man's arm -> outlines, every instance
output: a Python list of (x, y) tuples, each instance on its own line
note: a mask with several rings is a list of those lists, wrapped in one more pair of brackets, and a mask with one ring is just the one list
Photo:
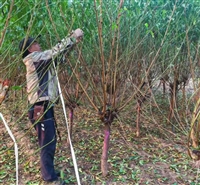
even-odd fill
[(72, 32), (72, 33), (70, 36), (66, 37), (59, 42), (59, 43), (55, 45), (52, 49), (41, 52), (34, 52), (29, 55), (23, 60), (26, 66), (29, 61), (31, 61), (33, 62), (35, 67), (38, 68), (38, 67), (42, 68), (45, 66), (50, 64), (53, 58), (54, 62), (57, 57), (58, 60), (59, 55), (66, 53), (64, 52), (69, 52), (70, 49), (77, 43), (81, 41), (83, 36), (83, 31), (79, 28)]
[(79, 43), (82, 39), (83, 35), (83, 31), (79, 28), (72, 32), (72, 34), (68, 37), (66, 37), (63, 39), (50, 50), (45, 51), (44, 53), (47, 53), (45, 54), (50, 55), (49, 58), (53, 58), (58, 56), (59, 54), (67, 52), (77, 43)]

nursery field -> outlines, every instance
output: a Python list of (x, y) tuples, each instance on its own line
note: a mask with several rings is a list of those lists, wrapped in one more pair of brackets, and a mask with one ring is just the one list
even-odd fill
[[(200, 0), (141, 0), (87, 0), (83, 1), (77, 0), (26, 0), (1, 0), (0, 7), (0, 112), (3, 116), (0, 120), (0, 185), (14, 185), (19, 180), (18, 185), (45, 185), (40, 174), (40, 151), (38, 144), (36, 132), (28, 119), (28, 112), (30, 108), (40, 97), (31, 98), (35, 96), (45, 95), (45, 100), (50, 99), (49, 89), (53, 93), (58, 93), (50, 102), (55, 105), (55, 114), (57, 125), (57, 145), (55, 159), (55, 169), (61, 172), (61, 179), (70, 185), (79, 185), (79, 177), (81, 185), (200, 185), (200, 58)], [(6, 128), (10, 129), (16, 140), (14, 144)], [(19, 158), (16, 162), (16, 145), (18, 149)], [(70, 134), (72, 146), (68, 144)], [(74, 156), (78, 164), (74, 163)], [(65, 114), (68, 120), (66, 124)]]
[[(160, 122), (152, 122), (146, 116), (142, 117), (141, 126), (141, 132), (139, 137), (136, 137), (135, 121), (134, 118), (135, 112), (132, 115), (124, 113), (125, 117), (123, 121), (114, 121), (111, 126), (110, 147), (108, 161), (109, 167), (109, 171), (107, 176), (103, 178), (100, 167), (100, 162), (103, 143), (103, 125), (97, 118), (95, 112), (88, 111), (86, 107), (80, 107), (75, 110), (74, 117), (74, 123), (72, 135), (72, 142), (76, 157), (81, 184), (86, 185), (104, 185), (102, 184), (113, 185), (133, 185), (137, 184), (141, 185), (150, 184), (189, 185), (200, 184), (199, 175), (199, 165), (198, 161), (194, 161), (188, 156), (187, 149), (187, 135), (182, 132), (173, 132), (163, 124), (163, 118), (160, 116)], [(39, 154), (36, 134), (25, 114), (19, 124), (15, 124), (15, 119), (20, 116), (23, 109), (24, 104), (14, 112), (8, 112), (9, 108), (9, 101), (1, 105), (2, 112), (16, 138), (19, 149), (19, 185), (35, 185), (43, 184), (39, 170)], [(71, 153), (67, 140), (67, 129), (63, 114), (62, 106), (59, 103), (55, 108), (59, 134), (61, 138), (58, 139), (55, 162), (56, 169), (62, 171), (62, 177), (67, 184), (73, 185), (77, 184)], [(15, 184), (15, 159), (13, 143), (1, 121), (0, 130), (0, 139), (1, 147), (0, 154), (1, 158), (0, 173), (0, 184)], [(156, 117), (157, 111), (155, 108), (149, 117)]]

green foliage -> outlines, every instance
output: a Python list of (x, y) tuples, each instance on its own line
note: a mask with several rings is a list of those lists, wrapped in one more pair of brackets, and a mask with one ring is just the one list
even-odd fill
[[(70, 3), (66, 1), (32, 1), (34, 0), (26, 1), (20, 0), (15, 3), (12, 14), (3, 44), (3, 51), (7, 50), (11, 44), (16, 47), (11, 47), (9, 53), (12, 54), (18, 53), (18, 42), (26, 35), (30, 35), (35, 36), (42, 35), (42, 44), (44, 48), (48, 48), (62, 38), (73, 29), (80, 27), (85, 31), (85, 39), (87, 43), (86, 52), (92, 55), (96, 51), (92, 50), (89, 53), (89, 49), (92, 49), (91, 45), (98, 42), (97, 27), (98, 23), (96, 20), (93, 1), (74, 1)], [(142, 44), (149, 42), (154, 46), (146, 49), (145, 52), (151, 52), (150, 48), (158, 48), (164, 35), (170, 19), (172, 19), (169, 32), (167, 34), (167, 39), (166, 50), (171, 45), (178, 47), (182, 46), (185, 39), (185, 33), (188, 28), (189, 39), (193, 42), (198, 42), (199, 38), (199, 20), (198, 18), (200, 13), (199, 6), (199, 1), (193, 0), (192, 2), (188, 0), (177, 1), (164, 1), (166, 0), (150, 1), (147, 0), (143, 1), (130, 0), (125, 2), (121, 12), (122, 16), (120, 24), (121, 35), (120, 40), (123, 45), (121, 46), (129, 46), (129, 45), (139, 41), (137, 37), (143, 38)], [(102, 8), (102, 14), (103, 24), (103, 32), (105, 51), (109, 50), (111, 39), (109, 34), (117, 29), (116, 21), (117, 15), (118, 1), (104, 1)], [(10, 6), (9, 2), (5, 0), (1, 3), (2, 15), (0, 18), (0, 26), (1, 30), (4, 28)], [(171, 15), (174, 5), (176, 8), (175, 13)], [(153, 38), (147, 37), (148, 33)], [(50, 16), (49, 11), (51, 12), (52, 20)], [(50, 42), (45, 43), (46, 39)]]

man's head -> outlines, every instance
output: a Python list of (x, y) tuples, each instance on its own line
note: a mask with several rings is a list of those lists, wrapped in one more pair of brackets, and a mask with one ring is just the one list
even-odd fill
[(37, 51), (41, 51), (40, 45), (39, 44), (36, 40), (35, 38), (29, 37), (27, 38), (25, 38), (20, 42), (19, 46), (20, 52), (21, 50), (23, 52), (22, 57), (24, 58), (31, 53)]

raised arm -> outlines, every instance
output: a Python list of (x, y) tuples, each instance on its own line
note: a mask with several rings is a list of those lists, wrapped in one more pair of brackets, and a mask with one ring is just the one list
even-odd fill
[(60, 53), (67, 52), (77, 43), (81, 41), (83, 36), (83, 31), (79, 28), (72, 32), (72, 34), (70, 36), (66, 37), (63, 39), (50, 50), (45, 51), (48, 52), (50, 58), (52, 58), (57, 57)]
[(80, 42), (83, 36), (83, 31), (79, 28), (72, 32), (72, 33), (70, 36), (66, 37), (63, 39), (58, 43), (51, 49), (41, 52), (42, 51), (34, 52), (32, 53), (25, 58), (24, 61), (25, 64), (31, 60), (34, 64), (34, 65), (38, 67), (42, 65), (44, 66), (49, 64), (51, 62), (52, 58), (53, 60), (60, 56), (59, 55), (69, 51), (76, 43)]

